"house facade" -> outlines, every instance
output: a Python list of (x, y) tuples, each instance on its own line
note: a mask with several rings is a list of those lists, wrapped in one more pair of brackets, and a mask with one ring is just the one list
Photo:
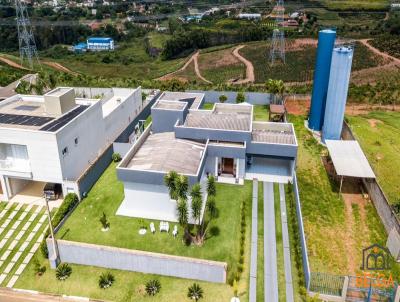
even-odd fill
[(114, 41), (112, 38), (104, 37), (93, 37), (88, 39), (87, 40), (87, 50), (94, 51), (113, 50), (114, 50)]
[(297, 154), (297, 142), (292, 123), (253, 122), (253, 106), (249, 104), (215, 104), (212, 110), (200, 109), (204, 101), (204, 95), (199, 93), (176, 93), (166, 92), (160, 96), (151, 109), (152, 123), (127, 153), (117, 168), (117, 176), (124, 184), (125, 198), (116, 214), (128, 216), (162, 220), (176, 221), (176, 201), (169, 198), (168, 190), (164, 183), (164, 176), (171, 170), (187, 176), (190, 184), (201, 183), (204, 193), (207, 176), (214, 175), (217, 181), (239, 185), (243, 184), (245, 179), (255, 179), (270, 181), (288, 182), (292, 180)]
[[(42, 96), (22, 95), (16, 95), (1, 102), (0, 107), (0, 180), (1, 184), (0, 195), (1, 200), (9, 200), (18, 194), (30, 188), (35, 188), (35, 194), (40, 194), (46, 182), (61, 184), (64, 195), (70, 192), (74, 192), (81, 196), (78, 180), (112, 143), (115, 139), (129, 124), (140, 111), (142, 106), (141, 88), (133, 89), (103, 89), (101, 94), (95, 96), (97, 98), (77, 97), (76, 94), (85, 95), (85, 89), (63, 87), (59, 87)], [(87, 96), (91, 91), (86, 91)]]

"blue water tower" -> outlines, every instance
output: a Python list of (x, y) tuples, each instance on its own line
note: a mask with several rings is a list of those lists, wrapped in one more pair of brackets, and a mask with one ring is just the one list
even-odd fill
[(309, 128), (313, 130), (320, 131), (322, 128), (324, 121), (324, 116), (329, 80), (330, 71), (332, 54), (336, 37), (336, 31), (332, 29), (327, 29), (319, 31), (317, 55), (314, 74), (313, 87), (310, 112), (308, 124)]

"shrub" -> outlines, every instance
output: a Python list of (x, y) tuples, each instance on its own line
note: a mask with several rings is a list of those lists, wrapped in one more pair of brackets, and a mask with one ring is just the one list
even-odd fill
[[(58, 226), (68, 213), (79, 203), (79, 199), (77, 195), (74, 193), (68, 193), (64, 198), (64, 200), (54, 216), (52, 218), (52, 223), (53, 227), (54, 227)], [(45, 234), (43, 242), (41, 243), (41, 247), (40, 247), (42, 254), (45, 258), (48, 258), (48, 251), (46, 243), (46, 238), (49, 236), (50, 232), (48, 229)]]
[(69, 278), (72, 272), (72, 269), (67, 263), (63, 263), (58, 266), (56, 270), (56, 276), (57, 280), (64, 281)]
[(219, 100), (222, 104), (223, 103), (227, 101), (227, 96), (225, 95), (221, 95), (219, 96)]
[(159, 280), (154, 279), (149, 281), (146, 284), (146, 291), (149, 296), (154, 296), (160, 291), (161, 287), (161, 282), (160, 284)]
[(110, 223), (108, 221), (105, 213), (103, 211), (103, 215), (102, 215), (99, 220), (102, 225), (103, 229), (105, 230), (109, 228), (110, 227)]
[(245, 94), (244, 96), (243, 92), (239, 92), (236, 97), (236, 103), (243, 103), (245, 100)]
[(203, 291), (199, 284), (195, 283), (193, 285), (188, 288), (188, 292), (187, 296), (191, 299), (196, 301), (196, 302), (202, 298), (203, 298)]
[(99, 283), (98, 281), (99, 286), (101, 289), (105, 289), (111, 287), (115, 280), (115, 277), (109, 272), (105, 272), (107, 273), (102, 273), (99, 278)]
[(117, 162), (121, 161), (122, 158), (120, 154), (118, 153), (114, 153), (113, 152), (112, 157), (113, 162)]
[(35, 258), (33, 263), (34, 267), (34, 271), (37, 276), (42, 276), (45, 272), (46, 271), (46, 267), (41, 265), (38, 259), (36, 258)]
[(243, 265), (241, 264), (239, 264), (237, 269), (239, 273), (242, 273), (243, 271)]

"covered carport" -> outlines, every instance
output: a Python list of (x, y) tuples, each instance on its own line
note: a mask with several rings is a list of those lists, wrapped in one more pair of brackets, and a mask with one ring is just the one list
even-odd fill
[(341, 193), (343, 184), (344, 177), (359, 178), (376, 178), (376, 177), (369, 163), (358, 142), (354, 140), (326, 140), (325, 142), (329, 152), (330, 157), (333, 163), (337, 176), (340, 177), (340, 183), (339, 194)]

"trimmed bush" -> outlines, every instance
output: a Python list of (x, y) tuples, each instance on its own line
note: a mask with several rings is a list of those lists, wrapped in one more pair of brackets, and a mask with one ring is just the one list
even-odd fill
[(146, 291), (149, 296), (154, 296), (160, 291), (161, 287), (161, 282), (160, 284), (159, 280), (154, 279), (149, 281), (146, 284)]
[[(58, 226), (68, 213), (79, 203), (79, 199), (77, 195), (74, 193), (68, 193), (64, 198), (64, 200), (54, 216), (52, 218), (52, 224), (54, 228)], [(50, 232), (48, 229), (45, 234), (45, 236), (40, 248), (43, 256), (48, 259), (48, 251), (46, 243), (46, 238), (49, 236)]]
[(72, 269), (67, 263), (63, 263), (58, 266), (56, 270), (56, 276), (57, 280), (64, 281), (69, 278), (72, 272)]
[(114, 153), (113, 152), (112, 157), (113, 162), (117, 162), (121, 161), (122, 158), (120, 154), (118, 153)]
[(109, 272), (105, 272), (107, 273), (102, 273), (99, 278), (98, 284), (101, 289), (105, 289), (111, 287), (115, 280), (115, 277)]

